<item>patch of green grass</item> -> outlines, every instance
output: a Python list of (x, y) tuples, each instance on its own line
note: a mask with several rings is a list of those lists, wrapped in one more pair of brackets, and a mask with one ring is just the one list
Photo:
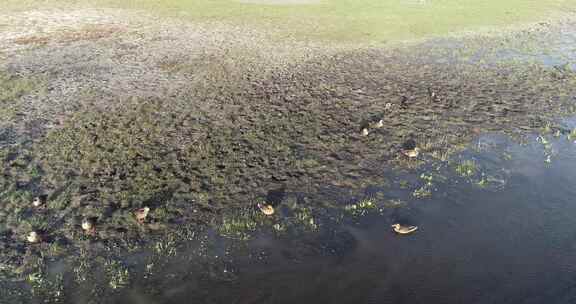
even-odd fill
[(0, 71), (0, 119), (9, 121), (13, 119), (16, 114), (22, 111), (22, 105), (19, 99), (26, 94), (31, 92), (37, 88), (36, 83), (32, 80), (9, 75), (6, 73)]
[(21, 78), (14, 76), (10, 76), (6, 73), (0, 72), (0, 103), (6, 106), (11, 102), (34, 89), (35, 87), (34, 82), (31, 80)]
[(152, 12), (170, 16), (176, 16), (198, 21), (222, 21), (271, 28), (279, 31), (281, 35), (292, 35), (303, 38), (324, 39), (343, 41), (367, 41), (379, 43), (392, 40), (403, 40), (485, 28), (527, 22), (539, 21), (551, 14), (562, 12), (574, 8), (574, 1), (553, 0), (531, 1), (520, 0), (498, 1), (493, 0), (479, 1), (466, 0), (424, 1), (397, 0), (389, 1), (365, 0), (325, 0), (306, 5), (271, 5), (248, 3), (232, 0), (133, 0), (129, 1), (105, 0), (48, 0), (40, 2), (31, 0), (8, 0), (4, 5), (9, 8), (18, 9), (45, 7), (50, 8), (59, 7), (68, 8), (72, 5), (80, 6), (84, 5), (134, 9), (146, 9)]

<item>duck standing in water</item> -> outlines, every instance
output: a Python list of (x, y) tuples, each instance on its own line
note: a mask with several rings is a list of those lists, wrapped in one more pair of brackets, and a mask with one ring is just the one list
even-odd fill
[(95, 219), (93, 218), (84, 218), (81, 224), (82, 229), (89, 235), (95, 235), (96, 230), (95, 225)]
[(27, 236), (26, 238), (29, 243), (39, 243), (43, 241), (42, 237), (39, 233), (35, 231), (31, 231)]
[(134, 213), (135, 216), (138, 222), (138, 223), (143, 224), (147, 217), (149, 213), (150, 209), (149, 207), (142, 207), (144, 208), (137, 209)]
[(418, 230), (418, 227), (416, 226), (404, 226), (397, 223), (391, 226), (397, 234), (401, 234), (403, 235), (410, 234)]
[(418, 157), (420, 150), (417, 146), (415, 140), (411, 139), (405, 141), (402, 146), (401, 153), (405, 156), (409, 158), (414, 158)]
[(36, 196), (32, 201), (32, 206), (35, 208), (40, 209), (44, 209), (46, 206), (47, 197), (45, 196)]
[(264, 214), (269, 216), (274, 214), (274, 208), (272, 205), (259, 203), (258, 202), (257, 206), (260, 210)]

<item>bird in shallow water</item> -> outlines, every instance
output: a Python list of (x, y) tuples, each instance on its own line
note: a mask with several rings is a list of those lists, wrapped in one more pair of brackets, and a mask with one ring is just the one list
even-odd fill
[(375, 128), (382, 128), (384, 126), (384, 122), (383, 119), (379, 119), (381, 120), (378, 120), (372, 124), (372, 127)]
[(411, 150), (402, 150), (401, 153), (405, 156), (409, 158), (415, 158), (419, 156), (420, 149), (419, 148), (415, 148)]
[(134, 213), (135, 216), (138, 222), (142, 224), (148, 216), (150, 209), (149, 207), (142, 207), (144, 208), (137, 209)]
[(397, 223), (398, 224), (394, 224), (391, 226), (397, 234), (403, 234), (401, 235), (410, 234), (418, 230), (418, 227), (416, 226), (404, 226)]
[(38, 232), (34, 231), (31, 231), (27, 236), (26, 238), (29, 243), (38, 243), (42, 241), (42, 237), (41, 236)]
[(417, 146), (415, 140), (411, 139), (405, 141), (402, 146), (401, 153), (405, 156), (409, 158), (414, 158), (418, 157), (420, 150)]
[(274, 207), (268, 204), (266, 204), (258, 203), (257, 206), (260, 210), (260, 211), (266, 215), (273, 215), (275, 211), (274, 212)]
[(84, 218), (81, 224), (82, 229), (88, 234), (90, 235), (94, 235), (96, 231), (95, 226), (95, 219), (93, 218)]
[(39, 208), (43, 206), (45, 202), (45, 199), (42, 197), (38, 196), (37, 198), (36, 196), (32, 202), (32, 205), (37, 208)]

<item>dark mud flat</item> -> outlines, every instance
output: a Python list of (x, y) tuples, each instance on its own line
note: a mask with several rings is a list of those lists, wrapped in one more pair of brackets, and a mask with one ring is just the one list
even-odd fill
[[(1, 222), (0, 265), (6, 300), (26, 302), (29, 298), (63, 301), (101, 302), (147, 277), (153, 277), (168, 263), (175, 270), (185, 264), (186, 271), (165, 276), (185, 282), (194, 272), (203, 274), (191, 289), (202, 289), (205, 280), (223, 280), (235, 284), (261, 278), (243, 278), (234, 271), (234, 262), (212, 257), (226, 255), (227, 249), (211, 254), (220, 246), (213, 234), (246, 241), (257, 231), (266, 227), (281, 235), (287, 234), (310, 241), (293, 247), (303, 251), (290, 253), (290, 260), (300, 260), (300, 254), (344, 251), (337, 259), (344, 259), (360, 242), (344, 227), (335, 244), (323, 247), (317, 239), (328, 240), (334, 237), (328, 227), (375, 209), (384, 214), (405, 204), (405, 200), (384, 193), (409, 189), (410, 197), (429, 200), (443, 176), (425, 173), (400, 181), (392, 181), (393, 172), (413, 172), (419, 168), (448, 167), (484, 186), (502, 179), (480, 175), (474, 162), (454, 162), (449, 156), (464, 149), (480, 132), (505, 133), (520, 142), (535, 131), (566, 138), (574, 135), (573, 127), (559, 122), (557, 118), (575, 114), (575, 73), (569, 66), (505, 61), (489, 64), (460, 61), (442, 62), (424, 45), (400, 51), (370, 49), (318, 56), (274, 70), (255, 64), (243, 65), (240, 54), (234, 64), (224, 57), (205, 55), (198, 60), (161, 66), (176, 79), (188, 79), (185, 85), (165, 96), (119, 97), (96, 84), (72, 102), (54, 104), (55, 109), (35, 115), (34, 100), (45, 91), (49, 94), (62, 83), (54, 81), (70, 73), (57, 67), (36, 76), (36, 66), (25, 60), (8, 62), (2, 76), (0, 151), (3, 173), (0, 177)], [(404, 143), (412, 138), (421, 150), (417, 159), (408, 159), (399, 153)], [(148, 294), (164, 294), (158, 299), (180, 299), (181, 290), (168, 295), (165, 290), (144, 289), (133, 296), (145, 299)], [(256, 202), (268, 202), (278, 209), (276, 216), (266, 217), (255, 209)], [(94, 218), (96, 231), (87, 235), (80, 225), (84, 218)], [(141, 224), (135, 219), (134, 210), (149, 206), (150, 214)], [(30, 231), (38, 231), (45, 239), (36, 245), (25, 240)], [(88, 64), (75, 67), (78, 74), (86, 76), (97, 69)], [(25, 59), (49, 54), (50, 47), (31, 50)], [(395, 302), (410, 298), (409, 291), (394, 294)], [(32, 206), (34, 196), (45, 200), (40, 208)], [(379, 267), (390, 268), (395, 258), (389, 257)], [(237, 250), (250, 250), (250, 245), (240, 243)], [(398, 220), (417, 220), (402, 215)]]

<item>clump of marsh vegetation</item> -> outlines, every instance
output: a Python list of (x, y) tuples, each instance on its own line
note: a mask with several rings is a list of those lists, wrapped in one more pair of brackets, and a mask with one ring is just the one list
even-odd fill
[(477, 174), (478, 168), (477, 162), (474, 160), (465, 160), (456, 164), (455, 170), (458, 175), (462, 177), (471, 177)]
[(573, 129), (572, 129), (568, 135), (568, 139), (571, 140), (576, 141), (576, 128), (575, 128)]
[(373, 210), (377, 209), (377, 206), (375, 201), (372, 197), (368, 197), (363, 199), (362, 199), (355, 203), (345, 205), (344, 208), (345, 211), (355, 216), (362, 216)]
[(430, 198), (432, 195), (432, 190), (430, 186), (424, 185), (414, 190), (412, 194), (415, 198), (421, 199), (426, 198)]
[(219, 223), (217, 227), (219, 232), (222, 236), (240, 240), (246, 240), (250, 239), (252, 235), (258, 228), (258, 227), (263, 225), (266, 220), (264, 216), (259, 212), (252, 208), (243, 210), (241, 212), (225, 215), (222, 219), (221, 223)]
[(432, 193), (435, 189), (435, 183), (445, 181), (446, 179), (445, 177), (435, 173), (431, 172), (422, 172), (419, 177), (422, 183), (420, 187), (416, 189), (412, 192), (412, 196), (419, 199), (428, 198), (432, 197)]

